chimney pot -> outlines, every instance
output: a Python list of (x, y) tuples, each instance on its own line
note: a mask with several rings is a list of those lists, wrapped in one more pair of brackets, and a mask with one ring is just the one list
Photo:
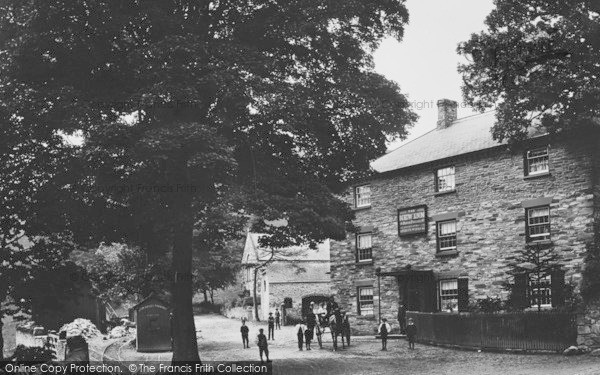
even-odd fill
[(441, 129), (449, 127), (457, 118), (457, 110), (458, 102), (448, 99), (441, 99), (437, 101), (438, 113), (437, 129)]

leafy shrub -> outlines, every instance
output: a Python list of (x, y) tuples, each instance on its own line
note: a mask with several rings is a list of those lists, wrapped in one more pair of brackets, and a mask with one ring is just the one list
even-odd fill
[(477, 305), (480, 312), (485, 313), (496, 313), (504, 310), (504, 303), (501, 298), (495, 297), (488, 297), (477, 300)]
[(600, 296), (600, 251), (597, 249), (588, 249), (588, 254), (585, 261), (586, 265), (583, 271), (583, 278), (581, 286), (581, 294), (586, 302)]
[(214, 304), (210, 302), (208, 302), (202, 301), (202, 302), (195, 304), (194, 305), (194, 313), (198, 314), (219, 313), (220, 313), (222, 305), (218, 304)]
[(23, 345), (18, 345), (15, 350), (13, 355), (10, 360), (19, 362), (23, 361), (40, 362), (48, 362), (52, 361), (53, 357), (53, 352), (49, 348), (43, 347), (27, 347)]

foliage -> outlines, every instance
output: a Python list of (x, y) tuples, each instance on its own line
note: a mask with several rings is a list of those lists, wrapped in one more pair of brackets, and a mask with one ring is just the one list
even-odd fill
[(597, 126), (600, 113), (600, 66), (596, 63), (600, 58), (600, 2), (593, 0), (556, 1), (552, 0), (498, 0), (495, 7), (486, 19), (487, 30), (471, 36), (469, 40), (459, 45), (458, 52), (471, 61), (458, 67), (464, 78), (463, 94), (466, 101), (478, 109), (497, 107), (497, 122), (493, 130), (494, 139), (517, 141), (525, 138), (531, 126), (536, 124), (535, 119), (551, 133), (570, 131), (588, 126)]
[(209, 302), (205, 302), (203, 301), (197, 304), (194, 304), (194, 310), (195, 314), (200, 314), (217, 313), (217, 314), (221, 312), (222, 305)]
[(568, 281), (570, 282), (565, 283), (563, 294), (564, 292), (564, 298), (565, 300), (564, 305), (559, 307), (558, 310), (566, 312), (579, 312), (584, 305), (583, 300), (581, 293), (577, 293), (576, 283), (572, 280)]
[(588, 301), (598, 297), (600, 297), (600, 254), (588, 252), (585, 262), (585, 267), (583, 271), (583, 278), (581, 286), (581, 293), (584, 299)]
[(66, 184), (81, 205), (68, 213), (74, 228), (76, 242), (92, 247), (99, 242), (124, 243), (145, 250), (151, 262), (171, 254), (174, 350), (173, 361), (198, 359), (192, 312), (192, 262), (195, 225), (210, 207), (232, 200), (240, 217), (252, 214), (261, 219), (287, 219), (287, 227), (267, 227), (273, 247), (344, 237), (344, 223), (353, 216), (350, 209), (331, 193), (347, 181), (370, 174), (368, 161), (385, 153), (387, 140), (406, 136), (406, 127), (416, 120), (398, 86), (373, 72), (372, 52), (384, 36), (401, 37), (408, 15), (402, 1), (312, 1), (276, 2), (259, 0), (254, 2), (204, 1), (153, 2), (137, 0), (126, 2), (78, 0), (34, 1), (3, 0), (0, 4), (0, 68), (0, 90), (8, 124), (35, 141), (56, 144), (60, 134), (81, 134), (84, 143), (71, 151), (78, 158)]
[[(535, 244), (533, 245), (528, 245), (516, 252), (510, 265), (510, 273), (514, 276), (526, 274), (529, 280), (538, 284), (546, 277), (551, 276), (552, 272), (560, 267), (558, 260), (559, 258), (553, 247), (541, 244)], [(513, 283), (506, 283), (505, 288), (510, 292), (507, 301), (507, 309), (511, 310), (516, 309), (521, 309), (525, 306), (520, 306), (521, 302), (517, 298), (517, 294), (523, 292), (517, 288), (524, 287)], [(541, 298), (538, 298), (538, 310), (541, 310)]]
[(168, 288), (168, 261), (156, 261), (152, 263), (148, 262), (148, 254), (139, 248), (116, 243), (108, 244), (101, 243), (92, 258), (85, 262), (88, 277), (92, 284), (95, 294), (104, 300), (122, 301), (132, 297), (139, 297), (144, 298), (153, 293), (160, 295)]
[(23, 345), (18, 345), (16, 348), (14, 353), (8, 360), (12, 361), (23, 362), (49, 362), (53, 360), (53, 355), (52, 351), (48, 348), (42, 347), (27, 347)]
[(487, 298), (477, 299), (474, 303), (469, 306), (469, 312), (493, 313), (497, 313), (502, 311), (505, 309), (504, 302), (501, 298), (497, 297), (485, 297)]

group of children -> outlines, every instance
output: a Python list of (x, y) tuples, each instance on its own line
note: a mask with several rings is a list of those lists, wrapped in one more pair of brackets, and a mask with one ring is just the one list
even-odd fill
[[(415, 348), (415, 340), (417, 332), (417, 328), (412, 318), (408, 318), (408, 324), (405, 324), (405, 321), (401, 320), (400, 319), (401, 333), (406, 334), (410, 350)], [(391, 331), (391, 327), (386, 318), (382, 318), (382, 322), (379, 326), (378, 331), (382, 341), (382, 351), (387, 351), (387, 342), (388, 336)]]
[[(280, 314), (278, 307), (275, 312), (275, 316), (273, 316), (273, 313), (269, 313), (268, 324), (268, 339), (264, 334), (264, 329), (260, 327), (256, 343), (259, 349), (259, 354), (262, 363), (263, 361), (263, 355), (265, 355), (267, 362), (271, 362), (269, 358), (268, 344), (268, 340), (274, 340), (274, 329), (281, 329)], [(249, 328), (246, 324), (246, 319), (242, 317), (242, 325), (240, 329), (242, 337), (243, 345), (244, 349), (249, 348)]]
[[(278, 308), (274, 314), (269, 312), (268, 325), (268, 339), (264, 334), (264, 329), (260, 328), (256, 343), (259, 349), (260, 360), (263, 362), (263, 353), (266, 357), (267, 362), (271, 362), (269, 359), (268, 340), (274, 340), (274, 329), (281, 330), (281, 316)], [(297, 334), (299, 350), (303, 350), (303, 345), (306, 345), (306, 350), (311, 350), (311, 342), (313, 338), (314, 331), (314, 327), (316, 323), (316, 314), (309, 314), (311, 319), (307, 319), (308, 326), (302, 321), (295, 326), (295, 331)], [(398, 317), (400, 325), (400, 332), (406, 335), (410, 349), (415, 349), (415, 340), (417, 332), (417, 328), (412, 318), (405, 320), (405, 311), (404, 306), (400, 306)], [(391, 332), (391, 327), (386, 318), (383, 318), (378, 328), (378, 332), (382, 341), (382, 351), (386, 351), (388, 336)], [(249, 348), (249, 329), (246, 323), (246, 319), (243, 318), (240, 330), (244, 348)], [(348, 346), (350, 340), (348, 336)], [(346, 316), (344, 321), (347, 322)]]

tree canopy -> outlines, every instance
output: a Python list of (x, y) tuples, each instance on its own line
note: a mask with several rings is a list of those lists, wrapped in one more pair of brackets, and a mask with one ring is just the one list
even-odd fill
[[(33, 140), (46, 143), (64, 134), (80, 133), (84, 144), (72, 150), (77, 158), (67, 186), (79, 201), (68, 215), (85, 219), (86, 225), (73, 226), (74, 237), (79, 244), (122, 242), (141, 247), (154, 257), (170, 251), (172, 258), (174, 361), (198, 359), (191, 303), (194, 230), (213, 207), (229, 205), (227, 210), (241, 216), (256, 215), (261, 230), (270, 233), (270, 245), (277, 246), (344, 237), (344, 223), (353, 215), (347, 206), (331, 194), (344, 183), (370, 173), (369, 161), (385, 152), (387, 141), (406, 136), (406, 128), (417, 119), (397, 85), (374, 72), (371, 53), (385, 35), (401, 38), (408, 15), (403, 1), (389, 0), (250, 1), (208, 0), (147, 1), (143, 0), (103, 1), (77, 0), (41, 1), (1, 0), (0, 5), (0, 69), (0, 89), (9, 122)], [(266, 226), (262, 220), (287, 219), (287, 226)]]
[(496, 0), (496, 6), (486, 19), (487, 30), (471, 36), (469, 40), (459, 45), (458, 52), (471, 61), (458, 67), (464, 78), (463, 92), (465, 100), (479, 110), (497, 107), (497, 122), (493, 130), (494, 139), (517, 141), (525, 138), (531, 126), (541, 125), (551, 133), (570, 131), (600, 124), (600, 2), (593, 0), (554, 1), (550, 0)]

